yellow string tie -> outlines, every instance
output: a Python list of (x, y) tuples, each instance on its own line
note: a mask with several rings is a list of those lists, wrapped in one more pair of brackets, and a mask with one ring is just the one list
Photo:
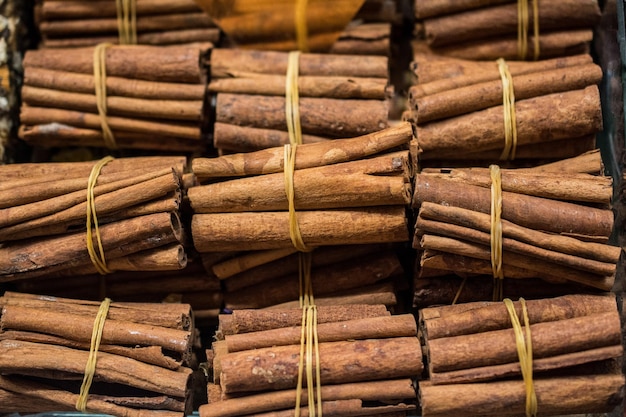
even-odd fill
[[(91, 260), (97, 271), (102, 275), (113, 272), (107, 268), (97, 217), (94, 190), (97, 180), (101, 170), (106, 164), (115, 158), (108, 156), (97, 162), (92, 169), (88, 181), (87, 189), (86, 230), (86, 245)], [(97, 244), (97, 249), (94, 247), (92, 226), (95, 233)]]
[(290, 142), (292, 145), (297, 144), (302, 144), (302, 134), (299, 107), (299, 90), (298, 86), (299, 68), (299, 63), (300, 51), (291, 51), (288, 56), (288, 64), (286, 76), (285, 91), (285, 96), (286, 100), (285, 105), (285, 111), (287, 127)]
[(309, 50), (308, 39), (307, 12), (308, 0), (297, 0), (295, 7), (295, 25), (296, 41), (297, 47), (299, 51), (308, 52)]
[[(528, 57), (528, 40), (529, 12), (528, 0), (518, 0), (517, 4), (518, 6), (518, 55), (519, 59), (524, 60)], [(533, 56), (534, 60), (537, 60), (540, 54), (539, 31), (539, 23), (538, 19), (539, 15), (538, 8), (538, 0), (532, 0), (533, 16)]]
[(94, 64), (94, 79), (96, 102), (105, 146), (110, 149), (116, 149), (117, 146), (114, 135), (107, 121), (107, 114), (106, 61), (106, 50), (111, 44), (107, 43), (103, 43), (97, 45), (94, 49), (94, 54), (93, 58)]
[(513, 303), (509, 298), (503, 300), (510, 316), (513, 328), (515, 334), (516, 344), (521, 371), (525, 386), (526, 392), (525, 412), (527, 417), (535, 417), (537, 414), (537, 399), (534, 387), (533, 376), (533, 358), (531, 334), (526, 304), (523, 298), (519, 299), (521, 305), (524, 322), (525, 332), (522, 328)]
[(493, 297), (494, 301), (501, 300), (503, 295), (503, 282), (504, 275), (502, 269), (502, 225), (501, 221), (502, 201), (501, 173), (499, 166), (495, 165), (490, 165), (491, 187), (491, 197), (490, 218), (491, 222), (490, 241), (492, 273), (494, 280), (494, 288)]
[(137, 44), (137, 23), (136, 0), (116, 0), (117, 18), (118, 32), (119, 44), (124, 45)]
[(500, 158), (502, 160), (511, 160), (515, 159), (517, 143), (516, 114), (515, 109), (515, 98), (513, 80), (505, 60), (501, 58), (497, 60), (498, 68), (501, 77), (503, 97), (504, 134), (505, 145)]
[(90, 388), (95, 374), (97, 362), (97, 352), (98, 352), (102, 336), (104, 326), (109, 309), (111, 300), (109, 298), (105, 298), (101, 304), (94, 321), (91, 339), (90, 350), (87, 362), (85, 368), (84, 376), (79, 395), (75, 408), (79, 411), (85, 413)]

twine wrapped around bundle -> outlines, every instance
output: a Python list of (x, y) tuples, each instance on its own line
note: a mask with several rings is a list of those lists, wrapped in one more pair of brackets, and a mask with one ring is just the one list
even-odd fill
[[(73, 274), (106, 273), (116, 270), (176, 270), (186, 266), (186, 256), (182, 247), (183, 231), (178, 212), (181, 199), (180, 179), (186, 163), (185, 157), (141, 157), (109, 160), (100, 168), (100, 172), (93, 172), (94, 162), (22, 164), (0, 166), (0, 173), (6, 180), (0, 187), (2, 197), (0, 230), (1, 252), (0, 282), (11, 281), (44, 276), (62, 272), (66, 275)], [(90, 247), (93, 242), (94, 252)]]
[(42, 37), (41, 46), (47, 48), (60, 48), (93, 46), (100, 43), (162, 45), (187, 44), (195, 42), (218, 42), (220, 38), (220, 31), (208, 15), (192, 0), (176, 0), (172, 1), (152, 0), (95, 0), (82, 3), (70, 0), (42, 0), (36, 7), (36, 23)]
[[(183, 416), (190, 412), (192, 405), (190, 378), (192, 370), (188, 367), (194, 338), (194, 326), (189, 305), (177, 304), (113, 303), (99, 315), (99, 303), (86, 301), (7, 292), (0, 300), (2, 307), (0, 341), (0, 369), (3, 375), (0, 379), (0, 391), (21, 395), (29, 399), (52, 403), (55, 410), (71, 410), (75, 405), (78, 409), (117, 415), (152, 415)], [(95, 355), (95, 366), (91, 368), (92, 384), (87, 384), (79, 399), (75, 388), (89, 371), (84, 365), (90, 352)], [(94, 349), (92, 330), (96, 328), (95, 316), (102, 322), (97, 336), (100, 342)], [(0, 410), (10, 409), (14, 404), (2, 402)]]
[(530, 301), (521, 299), (517, 302), (474, 303), (428, 308), (420, 311), (420, 328), (423, 335), (430, 379), (418, 382), (423, 416), (443, 416), (461, 413), (470, 416), (484, 415), (487, 409), (498, 415), (561, 415), (575, 413), (598, 413), (609, 412), (622, 402), (624, 381), (619, 364), (622, 355), (620, 319), (614, 295), (576, 295)]
[(420, 41), (415, 42), (414, 49), (419, 50), (427, 49), (436, 53), (453, 57), (480, 60), (494, 60), (499, 58), (529, 60), (545, 59), (588, 52), (593, 33), (593, 28), (600, 20), (600, 9), (597, 0), (567, 0), (556, 3), (533, 0), (504, 0), (492, 1), (487, 4), (483, 1), (443, 2), (435, 0), (415, 0), (415, 14), (419, 22), (421, 35), (425, 40), (426, 46)]
[[(383, 305), (355, 305), (351, 306), (318, 306), (317, 327), (320, 354), (322, 410), (324, 414), (334, 412), (338, 415), (378, 415), (395, 411), (403, 415), (414, 408), (415, 393), (409, 378), (420, 374), (423, 368), (419, 342), (416, 336), (415, 319), (410, 315), (390, 316)], [(200, 406), (201, 417), (259, 415), (293, 415), (297, 397), (295, 387), (299, 354), (301, 309), (286, 310), (239, 310), (230, 315), (220, 315), (220, 325), (217, 335), (218, 339), (208, 357), (214, 357), (211, 364), (215, 381), (209, 384), (209, 404)], [(307, 396), (302, 393), (302, 411), (306, 412)], [(241, 358), (249, 357), (252, 351), (256, 359), (251, 362)], [(295, 366), (284, 366), (288, 361)]]
[(50, 49), (29, 51), (24, 58), (24, 84), (22, 98), (20, 137), (29, 143), (44, 146), (87, 146), (175, 151), (179, 152), (198, 151), (206, 148), (202, 133), (205, 94), (203, 60), (211, 44), (160, 47), (152, 46), (99, 44), (96, 48)]

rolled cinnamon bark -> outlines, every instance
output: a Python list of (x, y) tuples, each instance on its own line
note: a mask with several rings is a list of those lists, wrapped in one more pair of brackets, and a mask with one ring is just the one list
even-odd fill
[[(3, 330), (17, 330), (41, 333), (48, 333), (68, 339), (84, 342), (90, 341), (93, 330), (93, 316), (88, 316), (47, 311), (44, 317), (41, 317), (41, 310), (31, 308), (15, 306), (5, 306), (2, 311), (2, 316), (0, 320), (0, 325)], [(189, 331), (156, 327), (111, 319), (105, 321), (102, 336), (102, 343), (116, 345), (157, 346), (183, 354), (191, 351), (191, 335)]]
[[(311, 275), (311, 281), (317, 295), (322, 295), (355, 288), (361, 286), (375, 283), (392, 277), (403, 272), (401, 266), (396, 255), (389, 252), (384, 252), (380, 254), (371, 256), (357, 265), (349, 261), (312, 270)], [(225, 304), (229, 309), (260, 308), (298, 299), (299, 293), (299, 285), (297, 280), (290, 276), (286, 276), (247, 287), (238, 291), (226, 293), (224, 297)]]
[[(599, 149), (595, 149), (571, 158), (537, 166), (530, 169), (534, 172), (546, 173), (555, 172), (577, 174), (584, 173), (596, 175), (603, 175), (604, 171), (604, 167)], [(522, 172), (529, 169), (520, 168)]]
[[(515, 107), (517, 124), (518, 145), (538, 143), (596, 133), (602, 127), (598, 90), (596, 86), (590, 86), (582, 90), (547, 95), (517, 102)], [(485, 150), (502, 149), (504, 145), (504, 127), (502, 105), (484, 110), (446, 120), (431, 123), (415, 128), (420, 148), (424, 153), (435, 152), (465, 152), (470, 142), (472, 150)], [(459, 131), (467, 133), (459, 135)]]
[[(418, 99), (410, 99), (410, 103), (416, 113), (418, 125), (434, 120), (443, 119), (472, 112), (499, 105), (502, 101), (502, 84), (500, 80), (485, 82), (422, 97)], [(582, 66), (576, 66), (559, 69), (514, 76), (513, 83), (515, 94), (515, 100), (522, 100), (539, 96), (580, 89), (594, 84), (598, 84), (602, 77), (602, 69), (593, 63)]]
[[(290, 143), (288, 132), (272, 129), (265, 129), (227, 124), (218, 122), (214, 124), (213, 143), (214, 147), (221, 150), (235, 153), (244, 152), (248, 153), (268, 148), (281, 146)], [(302, 134), (302, 140), (304, 144), (328, 141), (329, 139), (319, 136)]]
[[(518, 25), (518, 9), (516, 4), (507, 4), (488, 7), (456, 14), (428, 19), (424, 20), (424, 27), (429, 44), (435, 47), (461, 42), (468, 39), (479, 39), (517, 33)], [(538, 5), (539, 28), (543, 33), (556, 30), (582, 28), (591, 28), (599, 21), (600, 13), (598, 4), (594, 1), (564, 0), (558, 4), (546, 3)], [(533, 14), (529, 12), (529, 28), (533, 23)], [(494, 22), (498, 22), (497, 26)]]
[[(263, 331), (300, 325), (302, 318), (302, 309), (298, 308), (292, 309), (276, 309), (272, 311), (262, 310), (234, 310), (233, 313), (228, 315), (224, 314), (220, 315), (219, 330), (217, 334), (218, 339), (221, 335), (230, 335)], [(332, 306), (323, 306), (318, 309), (318, 324), (350, 320), (387, 316), (391, 315), (384, 305), (336, 305)]]
[[(415, 99), (428, 95), (476, 84), (500, 79), (500, 75), (493, 61), (480, 61), (455, 58), (437, 54), (431, 54), (417, 53), (411, 65), (411, 69), (417, 78), (418, 83), (410, 88), (410, 96)], [(592, 57), (588, 54), (582, 54), (529, 62), (512, 60), (506, 62), (512, 76), (516, 76), (533, 73), (560, 69), (572, 66), (580, 66), (593, 63)]]
[[(436, 49), (437, 53), (457, 58), (481, 60), (495, 60), (501, 57), (510, 60), (518, 59), (518, 43), (517, 36), (513, 37), (500, 37), (447, 45)], [(571, 30), (540, 33), (540, 59), (545, 59), (559, 57), (566, 55), (589, 54), (589, 45), (593, 37), (593, 31), (589, 29)], [(534, 44), (529, 42), (528, 55), (534, 54)]]
[[(330, 137), (339, 137), (343, 138), (362, 135), (384, 129), (388, 126), (388, 102), (376, 100), (342, 100), (322, 98), (301, 98), (299, 102), (300, 108), (302, 132)], [(271, 97), (237, 94), (217, 94), (216, 115), (216, 122), (247, 126), (286, 130), (285, 111), (285, 97)]]
[[(512, 327), (504, 303), (490, 302), (477, 302), (475, 303), (466, 303), (453, 306), (444, 306), (427, 308), (420, 310), (420, 320), (423, 325), (423, 330), (429, 340), (488, 331), (505, 329)], [(529, 324), (548, 322), (608, 312), (614, 312), (616, 308), (615, 296), (611, 294), (590, 295), (582, 294), (574, 294), (548, 299), (526, 300)], [(514, 304), (517, 314), (521, 314), (521, 303), (515, 300)]]
[[(165, 99), (153, 100), (113, 96), (108, 96), (107, 101), (107, 112), (114, 116), (122, 116), (155, 119), (178, 120), (192, 122), (199, 122), (202, 112), (203, 100), (169, 100)], [(96, 95), (61, 91), (41, 88), (25, 85), (22, 90), (23, 100), (31, 106), (52, 108), (59, 107), (70, 110), (89, 112), (93, 114), (98, 114)]]
[[(305, 210), (408, 204), (411, 196), (408, 168), (408, 150), (370, 159), (299, 170), (294, 172), (294, 203), (298, 210)], [(284, 191), (285, 183), (284, 174), (279, 173), (260, 176), (244, 178), (192, 188), (187, 191), (194, 213), (267, 211), (288, 210), (288, 202)]]
[[(603, 275), (604, 274), (595, 274), (588, 272), (563, 266), (555, 262), (542, 260), (537, 258), (531, 258), (509, 251), (503, 251), (503, 264), (510, 265), (517, 267), (534, 271), (536, 277), (559, 280), (566, 279), (606, 291), (610, 290), (614, 284), (615, 278), (615, 273)], [(476, 244), (463, 240), (432, 235), (423, 235), (419, 244), (422, 248), (452, 253), (485, 260), (490, 260), (491, 256), (489, 245)], [(461, 228), (464, 233), (470, 232), (465, 228)]]
[[(31, 241), (17, 242), (0, 248), (2, 258), (0, 270), (4, 271), (0, 278), (3, 282), (39, 276), (59, 270), (86, 265), (91, 262), (86, 249), (84, 232), (57, 237), (42, 238)], [(108, 259), (112, 259), (132, 253), (164, 245), (179, 240), (181, 229), (180, 221), (176, 215), (169, 213), (161, 213), (131, 219), (104, 225), (100, 227), (104, 251)], [(31, 256), (36, 253), (36, 259)]]
[[(130, 303), (112, 302), (107, 317), (111, 319), (129, 321), (151, 325), (188, 330), (193, 328), (193, 322), (191, 318), (190, 306), (185, 304), (163, 303), (156, 304), (146, 303)], [(53, 310), (70, 314), (81, 314), (95, 317), (101, 302), (43, 296), (24, 293), (11, 292), (7, 291), (0, 299), (0, 306), (12, 305), (49, 310)]]
[[(202, 83), (202, 74), (198, 61), (203, 51), (211, 45), (197, 44), (190, 46), (159, 47), (142, 45), (120, 45), (107, 48), (106, 53), (107, 76), (153, 81), (183, 83)], [(86, 74), (93, 74), (93, 47), (86, 48), (54, 49), (43, 49), (35, 51), (29, 51), (24, 57), (23, 66), (28, 67), (35, 67)], [(134, 65), (127, 64), (134, 61)]]
[[(42, 21), (39, 25), (39, 29), (42, 34), (50, 38), (59, 37), (67, 37), (97, 34), (116, 33), (118, 30), (118, 21), (117, 17), (107, 17), (99, 16), (90, 18), (84, 17), (79, 20), (50, 20)], [(181, 29), (189, 29), (213, 27), (216, 26), (208, 15), (200, 11), (195, 12), (175, 13), (170, 13), (163, 15), (145, 15), (137, 14), (136, 19), (136, 29), (138, 32), (165, 31)]]
[[(21, 125), (19, 133), (20, 138), (29, 143), (46, 147), (61, 146), (84, 146), (105, 147), (106, 143), (101, 130), (85, 129), (54, 123), (40, 125), (30, 126)], [(146, 149), (167, 151), (180, 153), (185, 152), (202, 151), (205, 147), (203, 142), (196, 140), (190, 140), (173, 136), (162, 136), (156, 142), (154, 133), (140, 133), (117, 131), (115, 135), (117, 147), (125, 149)]]
[[(419, 381), (419, 387), (422, 412), (425, 417), (457, 415), (463, 414), (469, 416), (524, 415), (525, 410), (526, 392), (522, 381), (506, 381), (466, 384), (434, 385), (427, 381)], [(622, 402), (621, 390), (624, 386), (624, 377), (620, 375), (588, 375), (546, 378), (535, 378), (534, 384), (538, 402), (538, 410), (547, 415), (561, 415), (571, 413), (586, 413), (609, 412)], [(494, 401), (494, 392), (498, 393), (498, 400)]]
[[(107, 97), (116, 96), (164, 100), (203, 100), (206, 88), (200, 84), (187, 84), (183, 83), (148, 81), (116, 77), (106, 77), (106, 83)], [(95, 86), (93, 74), (82, 74), (36, 67), (25, 67), (24, 72), (24, 84), (32, 87), (86, 94), (94, 94)]]
[[(409, 379), (398, 379), (396, 380), (362, 382), (331, 385), (325, 385), (321, 387), (322, 398), (330, 401), (356, 398), (366, 401), (392, 401), (413, 398), (416, 393)], [(201, 417), (233, 417), (269, 411), (276, 409), (282, 409), (295, 406), (296, 390), (284, 390), (272, 392), (256, 394), (238, 398), (228, 399), (200, 406), (199, 410)], [(305, 394), (301, 396), (301, 404), (308, 405), (308, 398)]]
[[(288, 53), (284, 52), (264, 51), (257, 51), (242, 49), (214, 49), (211, 54), (211, 78), (228, 77), (231, 72), (242, 72), (286, 75), (288, 60)], [(319, 54), (301, 54), (299, 61), (299, 76), (338, 76), (384, 78), (388, 78), (387, 57), (370, 57), (366, 60), (358, 59), (359, 65), (355, 65), (355, 56)]]
[[(402, 315), (327, 323), (318, 324), (317, 333), (319, 342), (329, 342), (347, 340), (378, 339), (387, 338), (417, 336), (417, 330), (414, 317), (410, 314)], [(276, 346), (295, 345), (301, 342), (301, 326), (288, 328), (226, 336), (225, 339), (229, 352), (234, 352)]]
[[(297, 217), (305, 244), (312, 246), (374, 243), (407, 241), (408, 235), (404, 207), (390, 206), (391, 207), (336, 210), (298, 211)], [(292, 243), (289, 233), (288, 212), (260, 212), (258, 213), (223, 213), (194, 215), (192, 221), (192, 230), (195, 248), (201, 252), (237, 250), (244, 245), (248, 250), (273, 249), (291, 247)]]
[[(551, 232), (572, 236), (595, 238), (599, 241), (606, 242), (611, 232), (613, 224), (612, 213), (608, 210), (597, 209), (574, 204), (513, 193), (503, 192), (502, 218), (521, 226), (536, 230)], [(413, 207), (417, 208), (425, 201), (441, 204), (445, 201), (451, 206), (460, 207), (484, 213), (489, 213), (490, 190), (470, 185), (456, 185), (453, 181), (431, 178), (427, 175), (416, 175)], [(528, 216), (532, 212), (532, 218)]]
[(329, 51), (330, 54), (344, 54), (373, 55), (390, 56), (391, 23), (362, 23), (357, 25), (349, 25), (331, 47)]
[[(295, 165), (295, 170), (361, 159), (388, 150), (405, 145), (412, 139), (411, 123), (403, 122), (396, 126), (350, 139), (314, 144), (299, 145), (296, 152)], [(275, 173), (283, 171), (284, 148), (280, 147), (264, 150), (251, 153), (229, 155), (218, 158), (195, 158), (192, 162), (192, 170), (201, 180), (210, 177), (221, 177)]]
[[(99, 352), (96, 368), (96, 378), (111, 383), (118, 383), (180, 398), (185, 398), (187, 385), (191, 372), (189, 368), (183, 368), (179, 371), (173, 371), (143, 363), (132, 359), (103, 352)], [(78, 378), (82, 378), (85, 363), (89, 352), (77, 350), (59, 346), (25, 342), (0, 340), (0, 368), (5, 373), (33, 373), (49, 371), (59, 371), (73, 374)]]
[[(12, 375), (14, 376), (0, 376), (0, 387), (10, 392), (23, 394), (28, 392), (28, 400), (32, 405), (32, 401), (41, 401), (52, 402), (56, 405), (52, 408), (61, 410), (74, 411), (79, 395), (71, 392), (51, 387), (41, 383)], [(87, 401), (87, 409), (93, 412), (99, 412), (112, 415), (122, 415), (130, 417), (181, 417), (182, 413), (162, 410), (135, 409), (112, 404), (101, 399), (90, 396)], [(49, 408), (40, 411), (50, 410)]]
[[(502, 181), (502, 190), (516, 193), (560, 200), (593, 203), (600, 203), (606, 206), (612, 201), (612, 181), (611, 177), (583, 174), (569, 174), (564, 178), (553, 172), (544, 173), (533, 169), (519, 170), (501, 169)], [(433, 169), (422, 169), (421, 173), (441, 178), (445, 178), (463, 183), (487, 187), (491, 186), (489, 170), (485, 168), (458, 168), (441, 170)]]
[[(155, 346), (138, 346), (130, 347), (115, 345), (100, 344), (99, 351), (106, 352), (117, 355), (128, 357), (135, 360), (173, 370), (179, 369), (182, 364), (182, 356), (174, 354), (170, 352), (165, 353), (161, 347)], [(0, 340), (14, 340), (45, 344), (50, 344), (68, 347), (81, 350), (89, 350), (90, 346), (90, 342), (78, 342), (61, 337), (46, 334), (22, 331), (10, 330), (3, 330), (0, 334)]]
[[(107, 0), (94, 0), (87, 3), (74, 0), (46, 0), (42, 2), (41, 17), (44, 19), (71, 19), (75, 18), (80, 19), (88, 17), (117, 17), (117, 10), (114, 4)], [(166, 14), (199, 11), (200, 9), (193, 0), (140, 0), (136, 2), (136, 12), (141, 15), (146, 14)]]
[[(413, 337), (319, 343), (320, 357), (321, 383), (325, 385), (369, 380), (403, 378), (419, 375), (422, 371), (421, 349), (418, 338)], [(281, 347), (257, 349), (252, 357), (249, 351), (226, 354), (221, 360), (222, 369), (220, 381), (224, 393), (285, 389), (292, 388), (296, 385), (300, 346), (295, 345)], [(362, 365), (375, 362), (377, 366)]]
[[(340, 99), (384, 99), (387, 95), (387, 78), (372, 78), (325, 76), (300, 76), (298, 80), (299, 97), (320, 97)], [(235, 72), (229, 74), (231, 78), (220, 78), (212, 79), (208, 86), (209, 91), (216, 93), (231, 93), (276, 96), (285, 94), (285, 76)]]
[[(294, 251), (294, 254), (263, 265), (240, 272), (224, 280), (224, 289), (228, 292), (234, 291), (279, 277), (290, 276), (295, 277), (299, 270), (298, 256), (295, 252), (295, 248), (289, 248), (288, 251)], [(385, 245), (360, 245), (337, 246), (330, 246), (317, 248), (315, 254), (312, 258), (312, 267), (315, 268), (349, 260), (356, 262), (358, 258), (368, 256), (374, 253), (386, 250)]]
[[(147, 32), (137, 34), (137, 43), (144, 45), (162, 46), (177, 45), (195, 43), (206, 43), (208, 42), (216, 44), (220, 42), (221, 36), (221, 31), (217, 28), (210, 27), (206, 28), (186, 29), (171, 30), (166, 32)], [(67, 48), (86, 47), (104, 43), (119, 44), (119, 36), (94, 36), (84, 37), (59, 38), (55, 38), (51, 39), (46, 37), (42, 39), (41, 46), (45, 48)]]
[(511, 0), (415, 0), (415, 18), (423, 19), (435, 16), (463, 12), (482, 7), (511, 2)]

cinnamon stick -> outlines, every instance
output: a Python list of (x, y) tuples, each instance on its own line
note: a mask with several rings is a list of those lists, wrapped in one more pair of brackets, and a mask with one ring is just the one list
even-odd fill
[[(295, 406), (296, 390), (283, 390), (278, 391), (251, 395), (234, 399), (229, 399), (200, 406), (199, 410), (201, 417), (232, 417), (270, 411), (276, 409), (282, 409)], [(356, 398), (366, 401), (392, 401), (414, 397), (415, 392), (409, 379), (398, 379), (394, 380), (362, 382), (321, 386), (322, 398), (330, 401)], [(302, 395), (301, 404), (309, 404), (307, 395)]]
[[(137, 44), (159, 46), (169, 46), (196, 43), (211, 43), (216, 44), (220, 42), (221, 36), (221, 32), (219, 28), (215, 27), (204, 27), (206, 28), (184, 29), (170, 30), (166, 32), (146, 32), (137, 34)], [(104, 43), (119, 44), (119, 36), (94, 36), (82, 37), (56, 38), (50, 38), (44, 37), (41, 43), (42, 47), (49, 48), (67, 48), (86, 47)]]
[[(421, 352), (419, 340), (414, 337), (319, 343), (320, 357), (321, 383), (325, 385), (379, 379), (391, 379), (419, 375), (422, 370)], [(294, 388), (296, 381), (300, 347), (296, 345), (255, 350), (254, 357), (250, 358), (250, 352), (246, 351), (226, 354), (221, 360), (222, 370), (220, 379), (223, 392), (227, 393)], [(375, 368), (362, 365), (374, 361), (378, 364)], [(282, 365), (280, 372), (276, 366), (279, 361)], [(261, 370), (272, 370), (271, 375)]]
[[(114, 4), (107, 0), (94, 0), (88, 3), (72, 0), (47, 0), (42, 3), (41, 17), (45, 19), (65, 19), (95, 17), (117, 17), (117, 10)], [(146, 14), (164, 14), (188, 12), (200, 10), (196, 3), (191, 0), (140, 0), (136, 6), (136, 12), (141, 15)]]
[[(330, 137), (339, 137), (344, 138), (374, 132), (388, 127), (388, 106), (385, 101), (375, 100), (343, 100), (323, 98), (305, 98), (299, 100), (302, 132), (312, 134)], [(285, 111), (285, 97), (273, 97), (222, 93), (217, 95), (216, 114), (216, 122), (282, 130), (286, 130)]]
[[(525, 411), (526, 391), (521, 381), (504, 381), (468, 384), (434, 385), (427, 381), (419, 381), (419, 387), (422, 412), (425, 417), (457, 415), (461, 414), (469, 416), (500, 415), (523, 415)], [(588, 375), (582, 376), (539, 378), (534, 379), (535, 390), (538, 400), (538, 410), (547, 415), (561, 415), (571, 413), (586, 413), (609, 412), (622, 402), (621, 390), (624, 385), (624, 377), (620, 375)], [(499, 401), (494, 401), (493, 393), (498, 392)]]
[[(272, 129), (266, 129), (244, 126), (240, 126), (216, 122), (214, 125), (213, 142), (213, 146), (218, 149), (225, 151), (237, 153), (242, 152), (253, 152), (268, 148), (281, 146), (290, 143), (288, 132)], [(328, 141), (329, 139), (314, 135), (302, 134), (302, 140), (304, 144)]]
[[(228, 315), (224, 314), (220, 315), (220, 325), (218, 334), (229, 335), (253, 332), (264, 331), (272, 329), (296, 326), (301, 325), (302, 313), (301, 309), (296, 308), (294, 309), (287, 309), (270, 311), (262, 310), (234, 310), (232, 314)], [(366, 318), (386, 316), (390, 314), (387, 310), (384, 305), (336, 305), (334, 306), (323, 306), (318, 309), (318, 324)]]
[[(405, 315), (386, 316), (356, 320), (318, 324), (317, 329), (319, 342), (331, 342), (345, 340), (380, 339), (387, 338), (417, 336), (417, 330), (414, 317), (410, 313)], [(276, 346), (295, 345), (300, 342), (301, 332), (301, 327), (290, 327), (288, 328), (226, 336), (225, 339), (229, 352), (234, 352)]]
[[(297, 215), (302, 236), (306, 244), (312, 246), (373, 243), (406, 241), (408, 232), (403, 207), (392, 206), (346, 210), (299, 211)], [(192, 230), (195, 248), (201, 252), (236, 250), (244, 245), (249, 250), (272, 249), (290, 247), (292, 244), (288, 228), (288, 212), (251, 212), (246, 213), (194, 214), (192, 221)]]
[[(301, 169), (349, 161), (363, 158), (404, 145), (412, 138), (412, 129), (410, 123), (405, 123), (379, 131), (353, 138), (315, 144), (300, 145), (296, 152), (295, 169)], [(195, 158), (192, 162), (192, 169), (199, 178), (264, 174), (283, 172), (283, 163), (284, 151), (281, 147), (244, 154), (229, 155), (218, 158)]]

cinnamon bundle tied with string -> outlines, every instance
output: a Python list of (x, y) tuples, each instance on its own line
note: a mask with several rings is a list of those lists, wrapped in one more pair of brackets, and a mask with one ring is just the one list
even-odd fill
[[(3, 256), (0, 278), (2, 282), (59, 274), (86, 274), (119, 270), (177, 270), (186, 266), (186, 256), (181, 244), (184, 236), (178, 212), (181, 199), (180, 177), (185, 167), (185, 157), (142, 157), (112, 160), (105, 165), (89, 187), (88, 179), (95, 162), (24, 164), (0, 166), (1, 175), (8, 180), (0, 188), (0, 192), (7, 195), (0, 209), (0, 239), (3, 243), (0, 252)], [(98, 266), (92, 260), (87, 247), (89, 240), (100, 249)], [(93, 223), (86, 222), (87, 212), (93, 219)]]
[[(525, 405), (527, 393), (520, 374), (520, 359), (516, 350), (513, 320), (518, 315), (522, 324), (522, 300), (513, 303), (510, 317), (504, 303), (474, 303), (428, 308), (420, 310), (420, 327), (424, 340), (429, 373), (428, 379), (419, 383), (420, 400), (423, 416), (444, 416), (462, 412), (470, 416), (484, 415), (487, 408), (500, 415), (530, 415)], [(576, 295), (525, 302), (528, 322), (517, 328), (523, 331), (526, 342), (532, 344), (532, 382), (537, 397), (536, 412), (540, 415), (559, 415), (583, 412), (588, 413), (608, 412), (621, 403), (624, 378), (621, 374), (619, 363), (623, 352), (620, 340), (620, 321), (614, 294), (597, 295)], [(498, 392), (498, 402), (493, 399), (493, 391)]]
[(415, 48), (426, 49), (432, 52), (458, 58), (494, 60), (498, 58), (529, 60), (542, 59), (588, 52), (594, 26), (600, 21), (600, 10), (597, 0), (567, 0), (556, 3), (531, 0), (504, 0), (492, 1), (487, 4), (480, 1), (448, 2), (440, 2), (436, 0), (415, 0), (415, 14), (420, 23), (416, 28), (424, 42)]
[[(319, 142), (330, 139), (352, 137), (377, 131), (388, 127), (388, 99), (390, 95), (386, 57), (301, 53), (299, 59), (298, 87), (303, 143)], [(211, 74), (209, 90), (216, 94), (215, 103), (214, 147), (225, 152), (247, 152), (289, 143), (285, 114), (285, 78), (289, 54), (282, 52), (218, 49), (211, 54)], [(353, 65), (358, 59), (359, 65)]]
[(220, 38), (220, 31), (210, 17), (192, 0), (165, 1), (161, 0), (97, 0), (84, 3), (71, 0), (43, 0), (36, 5), (35, 12), (36, 24), (42, 36), (42, 46), (46, 48), (60, 48), (93, 46), (100, 43), (164, 45), (185, 44), (196, 42), (218, 42)]
[[(414, 319), (411, 315), (391, 316), (383, 306), (318, 306), (317, 332), (320, 344), (321, 385), (322, 411), (336, 410), (337, 415), (379, 415), (384, 412), (401, 411), (404, 415), (415, 408), (414, 399), (415, 393), (409, 378), (420, 374), (422, 370), (421, 353)], [(299, 355), (301, 309), (269, 311), (244, 310), (220, 316), (220, 331), (212, 349), (213, 362), (208, 365), (213, 369), (214, 381), (209, 384), (212, 391), (219, 391), (208, 404), (200, 407), (200, 416), (239, 416), (269, 413), (294, 413), (297, 396), (295, 388)], [(242, 326), (253, 316), (257, 316), (249, 323), (264, 327), (252, 333)], [(303, 392), (301, 405), (306, 411), (307, 397)], [(249, 357), (252, 351), (256, 359), (242, 361), (238, 358)], [(366, 364), (376, 360), (376, 369)], [(281, 366), (286, 360), (295, 366)], [(390, 355), (384, 353), (392, 350), (397, 353)], [(341, 371), (349, 366), (352, 372)]]
[[(102, 326), (101, 341), (97, 351), (94, 378), (86, 397), (86, 409), (91, 412), (99, 412), (117, 415), (156, 415), (181, 416), (190, 412), (192, 405), (190, 378), (192, 372), (189, 366), (194, 335), (194, 326), (189, 305), (173, 305), (112, 302)], [(0, 380), (0, 389), (4, 392), (20, 394), (35, 401), (51, 402), (56, 410), (71, 410), (76, 402), (76, 389), (82, 380), (99, 303), (87, 301), (7, 292), (0, 300), (2, 306), (0, 340), (1, 357), (0, 368), (4, 376)], [(3, 403), (1, 409), (12, 405)]]
[[(457, 165), (511, 160), (510, 164), (515, 164), (515, 159), (530, 160), (556, 160), (575, 156), (595, 147), (594, 136), (602, 127), (600, 99), (597, 86), (602, 77), (601, 68), (593, 63), (590, 55), (585, 55), (527, 63), (518, 61), (485, 61), (475, 62), (419, 53), (411, 64), (418, 81), (409, 89), (409, 110), (402, 116), (415, 126), (420, 162), (424, 165), (449, 161)], [(497, 71), (504, 66), (505, 72)]]
[[(558, 170), (559, 165), (522, 170), (502, 170), (501, 250), (502, 274), (506, 279), (540, 278), (550, 283), (575, 283), (598, 290), (607, 291), (613, 287), (617, 263), (621, 255), (621, 248), (607, 244), (613, 227), (613, 212), (608, 208), (612, 193), (611, 179), (584, 173), (562, 175)], [(453, 273), (463, 275), (492, 274), (492, 263), (490, 243), (493, 232), (490, 217), (492, 198), (489, 189), (492, 181), (485, 169), (428, 170), (417, 175), (413, 207), (418, 210), (414, 247), (420, 250), (419, 267), (416, 272), (416, 280)], [(576, 158), (567, 163), (576, 163)]]
[(211, 44), (161, 47), (132, 45), (128, 46), (114, 45), (68, 49), (46, 49), (28, 52), (24, 60), (24, 83), (22, 98), (20, 137), (30, 143), (45, 146), (87, 146), (160, 150), (192, 151), (205, 149), (202, 130), (205, 119), (203, 115), (205, 91), (202, 61)]

